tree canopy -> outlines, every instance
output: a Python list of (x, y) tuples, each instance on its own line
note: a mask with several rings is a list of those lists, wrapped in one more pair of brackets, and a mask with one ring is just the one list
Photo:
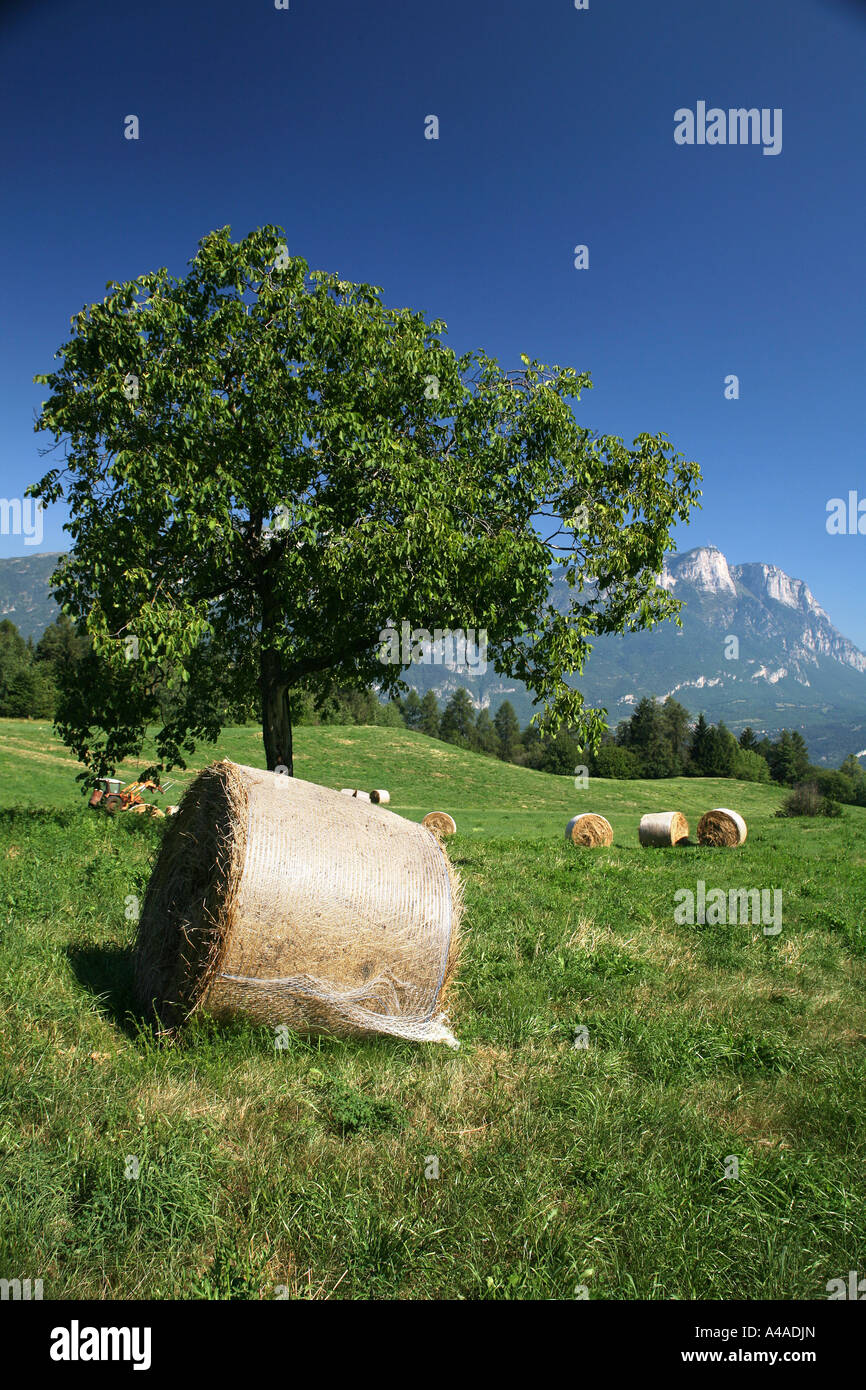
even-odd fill
[[(522, 357), (520, 369), (507, 371), (482, 351), (456, 355), (443, 341), (445, 325), (406, 308), (386, 308), (380, 288), (314, 270), (288, 251), (281, 229), (266, 226), (235, 244), (227, 227), (205, 236), (182, 279), (161, 269), (108, 288), (105, 299), (78, 312), (56, 369), (36, 378), (51, 390), (35, 425), (63, 448), (63, 460), (28, 490), (33, 497), (68, 503), (72, 551), (54, 574), (54, 595), (89, 638), (89, 650), (58, 703), (57, 726), (93, 779), (140, 749), (147, 724), (157, 723), (157, 768), (181, 765), (200, 739), (216, 739), (229, 711), (259, 704), (267, 765), (292, 767), (291, 692), (375, 684), (385, 696), (401, 690), (401, 666), (381, 662), (381, 631), (407, 619), (415, 628), (487, 632), (487, 657), (499, 673), (526, 681), (550, 734), (565, 721), (587, 743), (597, 742), (605, 723), (565, 678), (581, 671), (596, 634), (644, 629), (676, 615), (679, 605), (657, 582), (672, 527), (697, 506), (699, 469), (676, 453), (665, 435), (640, 434), (631, 446), (578, 423), (571, 405), (591, 383), (589, 375)], [(549, 603), (551, 566), (562, 563), (572, 597), (566, 613)]]

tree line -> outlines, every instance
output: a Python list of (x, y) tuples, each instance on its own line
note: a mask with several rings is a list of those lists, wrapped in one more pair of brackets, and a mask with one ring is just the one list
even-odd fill
[[(746, 727), (737, 738), (723, 723), (709, 724), (702, 712), (694, 723), (688, 710), (671, 696), (662, 703), (648, 696), (640, 700), (630, 717), (606, 734), (595, 753), (582, 749), (573, 731), (563, 726), (554, 737), (544, 737), (533, 723), (522, 729), (512, 704), (505, 700), (492, 716), (487, 708), (476, 710), (468, 690), (459, 687), (442, 706), (433, 690), (422, 697), (413, 689), (384, 703), (373, 689), (332, 686), (324, 691), (297, 688), (291, 692), (295, 724), (372, 725), (404, 727), (469, 751), (556, 775), (573, 775), (584, 766), (590, 776), (619, 779), (652, 779), (685, 776), (727, 778), (792, 786), (812, 783), (822, 795), (839, 802), (866, 805), (866, 773), (853, 753), (835, 770), (812, 766), (805, 740), (797, 730), (783, 730), (774, 741)], [(11, 620), (0, 621), (0, 718), (53, 718), (63, 683), (74, 682), (74, 672), (90, 650), (87, 636), (63, 613), (36, 642), (25, 640)], [(233, 702), (220, 712), (227, 723), (256, 722), (257, 707)], [(169, 683), (156, 692), (163, 719), (170, 720), (178, 693)]]

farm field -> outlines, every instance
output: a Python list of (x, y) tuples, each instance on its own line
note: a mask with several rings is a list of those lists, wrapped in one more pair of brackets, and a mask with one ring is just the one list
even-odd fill
[[(131, 996), (132, 899), (140, 897), (165, 823), (91, 812), (74, 781), (75, 766), (48, 723), (2, 720), (0, 724), (0, 1163), (0, 1277), (42, 1277), (46, 1298), (825, 1299), (827, 1282), (866, 1268), (866, 934), (866, 810), (847, 806), (840, 820), (776, 820), (781, 789), (726, 781), (591, 782), (589, 787), (477, 756), (399, 728), (303, 727), (296, 731), (296, 774), (329, 786), (389, 787), (396, 813), (418, 820), (432, 808), (453, 813), (460, 830), (449, 849), (466, 887), (463, 956), (449, 1011), (461, 1050), (397, 1042), (291, 1038), (281, 1051), (271, 1029), (196, 1020), (170, 1045), (136, 1018)], [(694, 832), (700, 812), (718, 805), (738, 808), (750, 823), (747, 843), (735, 851), (639, 849), (635, 828), (642, 812), (682, 808)], [(690, 926), (674, 922), (676, 891), (710, 887), (781, 889), (784, 925), (776, 936), (754, 925)], [(563, 841), (565, 820), (583, 808), (601, 812), (615, 828), (612, 848), (579, 852)], [(262, 765), (260, 734), (242, 727), (195, 756), (199, 766), (219, 756)]]

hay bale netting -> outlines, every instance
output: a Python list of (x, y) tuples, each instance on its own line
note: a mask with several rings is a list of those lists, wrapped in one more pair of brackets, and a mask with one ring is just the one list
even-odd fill
[(461, 910), (460, 887), (443, 847), (421, 826), (356, 798), (353, 807), (339, 791), (222, 760), (201, 772), (169, 823), (145, 896), (136, 943), (135, 976), (139, 1002), (166, 1027), (175, 1027), (199, 1009), (221, 1020), (240, 1015), (273, 1025), (284, 1023), (302, 1032), (350, 1035), (377, 1033), (456, 1044), (443, 1013), (443, 996), (456, 964)]
[(725, 808), (717, 808), (704, 814), (699, 821), (697, 829), (698, 843), (705, 846), (716, 847), (735, 847), (741, 845), (747, 838), (747, 825), (743, 818), (735, 811)]
[(390, 803), (390, 793), (385, 789), (374, 789), (369, 792), (369, 798), (372, 803), (384, 805)]
[(438, 838), (453, 836), (457, 831), (456, 821), (447, 813), (436, 811), (427, 814), (423, 819), (422, 824)]
[(611, 825), (603, 816), (593, 813), (583, 813), (573, 817), (568, 823), (565, 829), (565, 839), (577, 846), (593, 848), (610, 846), (613, 842), (613, 831)]
[(686, 819), (678, 810), (660, 813), (644, 815), (641, 819), (638, 831), (640, 845), (649, 847), (672, 846), (687, 843), (689, 838), (689, 827)]

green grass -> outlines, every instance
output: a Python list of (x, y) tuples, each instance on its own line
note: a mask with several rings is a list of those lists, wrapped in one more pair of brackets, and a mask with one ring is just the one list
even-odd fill
[[(388, 786), (396, 812), (416, 819), (432, 808), (451, 811), (461, 830), (450, 851), (466, 882), (466, 938), (451, 1016), (461, 1050), (398, 1041), (291, 1040), (278, 1050), (272, 1029), (196, 1021), (175, 1045), (161, 1043), (135, 1019), (130, 989), (131, 897), (141, 896), (162, 824), (86, 810), (69, 759), (46, 724), (0, 721), (0, 1017), (3, 1070), (0, 1110), (0, 1277), (43, 1277), (46, 1297), (251, 1298), (572, 1298), (580, 1285), (594, 1298), (824, 1298), (828, 1280), (866, 1269), (866, 1123), (864, 1119), (866, 810), (847, 807), (841, 821), (776, 820), (780, 790), (728, 782), (590, 782), (590, 788), (474, 756), (406, 732), (377, 728), (298, 729), (296, 773), (327, 785)], [(673, 894), (701, 878), (708, 886), (782, 888), (783, 932), (771, 938), (755, 926), (677, 926)], [(640, 850), (635, 831), (641, 812), (681, 807), (694, 827), (701, 811), (718, 804), (741, 808), (750, 828), (739, 851)], [(564, 821), (583, 808), (609, 817), (616, 839), (608, 851), (576, 851), (563, 842)], [(239, 728), (203, 754), (262, 764), (260, 737)], [(730, 1155), (739, 1159), (739, 1180), (724, 1177)]]

